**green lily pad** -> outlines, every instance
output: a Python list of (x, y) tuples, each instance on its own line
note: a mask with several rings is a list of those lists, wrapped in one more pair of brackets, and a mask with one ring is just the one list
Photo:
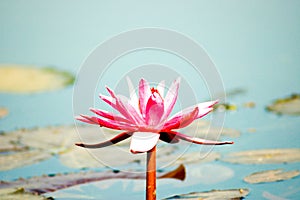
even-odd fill
[(185, 200), (183, 199), (190, 200), (215, 200), (222, 199), (233, 200), (242, 199), (249, 194), (249, 190), (245, 188), (241, 189), (237, 189), (221, 190), (214, 190), (202, 192), (194, 192), (186, 194), (177, 195), (170, 197), (166, 198), (166, 200), (173, 199), (180, 199)]
[(273, 102), (273, 104), (266, 107), (266, 110), (269, 111), (279, 114), (294, 115), (300, 115), (300, 94), (292, 94), (292, 95), (286, 98), (279, 99)]
[(0, 119), (3, 118), (8, 115), (9, 112), (7, 108), (1, 107), (0, 108)]
[(240, 152), (236, 152), (225, 155), (220, 159), (223, 161), (232, 163), (243, 164), (270, 164), (285, 163), (296, 162), (300, 162), (300, 149), (298, 148), (294, 148), (289, 149), (271, 149), (253, 150)]
[(74, 76), (67, 72), (57, 70), (53, 68), (39, 68), (32, 66), (21, 65), (11, 64), (2, 64), (0, 67), (0, 92), (17, 93), (29, 93), (46, 91), (58, 89), (73, 84), (74, 80), (75, 80)]
[(283, 172), (283, 170), (281, 169), (276, 169), (274, 170), (269, 170), (258, 172), (253, 173), (248, 176), (247, 175), (244, 179), (245, 182), (253, 184), (259, 183), (274, 182), (278, 181), (287, 180), (297, 176), (299, 176), (300, 172), (299, 170), (295, 170)]

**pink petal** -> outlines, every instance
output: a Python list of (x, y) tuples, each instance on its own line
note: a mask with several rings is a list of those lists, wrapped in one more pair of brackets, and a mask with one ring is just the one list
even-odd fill
[(76, 116), (75, 119), (80, 121), (83, 122), (91, 124), (97, 124), (99, 123), (95, 123), (95, 122), (81, 116)]
[(111, 97), (100, 94), (99, 93), (99, 97), (105, 102), (115, 109), (116, 109), (116, 99), (115, 99)]
[(128, 120), (121, 116), (102, 110), (93, 108), (90, 108), (90, 112), (91, 111), (98, 115), (102, 117), (116, 121), (127, 122), (125, 123), (130, 123), (132, 122)]
[(229, 141), (217, 141), (207, 140), (199, 138), (192, 137), (184, 134), (182, 134), (178, 132), (175, 132), (171, 131), (167, 133), (171, 134), (175, 134), (177, 138), (190, 142), (198, 144), (207, 145), (221, 145), (228, 144), (232, 144), (235, 142)]
[[(206, 102), (198, 104), (197, 105), (186, 108), (172, 116), (171, 119), (167, 120), (166, 124), (165, 122), (165, 127), (169, 126), (172, 123), (174, 123), (174, 121), (179, 120), (182, 116), (188, 117), (189, 113), (193, 112), (195, 108), (198, 108), (198, 112), (197, 116), (195, 116), (194, 120), (202, 117), (209, 113), (209, 112), (213, 110), (213, 105), (214, 105), (219, 101), (208, 101), (210, 102)], [(180, 126), (181, 128), (183, 127), (181, 126)], [(187, 126), (186, 124), (185, 126)]]
[(146, 111), (146, 107), (148, 100), (151, 95), (151, 92), (149, 84), (145, 79), (141, 79), (139, 83), (139, 105), (142, 116), (145, 117)]
[(163, 100), (160, 95), (156, 92), (154, 92), (150, 97), (148, 100), (146, 107), (146, 113), (145, 118), (147, 125), (151, 126), (152, 127), (156, 126), (156, 127), (156, 128), (161, 129), (157, 127), (160, 123), (159, 123), (164, 112), (164, 104)]
[(197, 107), (193, 109), (186, 109), (183, 111), (177, 114), (165, 123), (165, 124), (162, 130), (164, 131), (167, 130), (182, 128), (187, 126), (193, 122), (196, 118), (198, 115), (198, 111), (199, 113), (198, 107)]
[(160, 136), (158, 133), (144, 132), (134, 132), (131, 139), (130, 150), (133, 153), (142, 153), (146, 152), (150, 150), (156, 145), (158, 141)]
[(213, 100), (215, 101), (211, 101), (203, 102), (196, 105), (200, 108), (208, 108), (212, 107), (220, 101), (218, 100)]
[(129, 119), (134, 122), (135, 122), (136, 125), (144, 125), (145, 123), (143, 118), (142, 117), (140, 112), (139, 112), (130, 104), (128, 99), (124, 96), (118, 95), (117, 98), (117, 104), (116, 109), (124, 116), (128, 119)]
[(195, 119), (201, 118), (202, 117), (206, 115), (212, 111), (214, 109), (212, 108), (206, 108), (199, 110), (197, 117)]
[(113, 90), (111, 90), (107, 85), (106, 87), (107, 91), (108, 91), (112, 98), (116, 98), (116, 96)]
[(158, 84), (157, 89), (161, 97), (162, 97), (163, 99), (164, 95), (165, 81), (164, 80), (162, 81)]
[[(91, 124), (98, 124), (98, 125), (106, 127), (111, 129), (120, 130), (136, 131), (139, 128), (135, 126), (124, 122), (122, 122), (106, 119), (105, 120), (100, 118), (83, 115), (79, 115), (83, 118), (90, 121), (88, 122)], [(79, 120), (83, 121), (80, 119), (79, 119)]]
[(114, 94), (110, 89), (108, 89), (112, 95), (115, 97), (108, 97), (100, 94), (99, 97), (104, 101), (110, 105), (121, 114), (129, 121), (132, 123), (137, 124), (143, 123), (144, 121), (142, 118), (140, 113), (131, 105), (126, 97), (120, 95), (116, 96)]
[(179, 86), (180, 82), (180, 77), (173, 82), (169, 90), (168, 91), (164, 100), (164, 105), (165, 109), (164, 114), (162, 118), (162, 122), (163, 121), (168, 118), (168, 117), (173, 109), (174, 106), (177, 99)]
[[(112, 97), (108, 97), (100, 94), (101, 95), (99, 95), (101, 99), (110, 105), (126, 118), (130, 121), (137, 124), (138, 121), (140, 121), (140, 119), (136, 120), (136, 118), (127, 110), (128, 106), (125, 104), (129, 104), (130, 103), (126, 100), (126, 102), (122, 101), (122, 99), (126, 99), (127, 98), (120, 95), (119, 96), (115, 95), (114, 91), (110, 89), (110, 88), (106, 86), (107, 91), (108, 91), (111, 96)], [(130, 107), (132, 107), (131, 105)]]
[(122, 141), (128, 138), (132, 135), (132, 132), (125, 132), (118, 134), (118, 135), (111, 139), (107, 141), (102, 142), (95, 144), (90, 144), (76, 143), (75, 145), (82, 147), (89, 148), (100, 148), (112, 145)]
[[(200, 118), (204, 116), (210, 112), (211, 111), (213, 110), (213, 106), (218, 103), (218, 100), (214, 101), (211, 101), (197, 104), (196, 106), (197, 106), (199, 110), (198, 117), (197, 115), (196, 119)], [(208, 111), (207, 113), (208, 108), (210, 108), (209, 112)]]
[(134, 88), (133, 84), (130, 78), (128, 77), (126, 77), (127, 82), (130, 96), (130, 101), (131, 105), (135, 107), (138, 112), (139, 109), (138, 104), (139, 104), (137, 95)]

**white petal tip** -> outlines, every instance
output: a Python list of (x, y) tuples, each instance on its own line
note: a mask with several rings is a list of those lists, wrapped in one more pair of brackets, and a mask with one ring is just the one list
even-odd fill
[(133, 153), (142, 153), (150, 151), (157, 143), (160, 135), (158, 133), (144, 132), (135, 132), (132, 137), (131, 139), (130, 150)]

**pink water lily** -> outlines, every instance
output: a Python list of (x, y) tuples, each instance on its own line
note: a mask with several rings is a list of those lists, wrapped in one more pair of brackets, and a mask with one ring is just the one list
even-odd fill
[(207, 140), (199, 138), (195, 138), (178, 132), (175, 130), (188, 126), (195, 120), (204, 116), (214, 109), (213, 107), (218, 101), (212, 101), (201, 103), (185, 109), (170, 117), (169, 117), (177, 99), (180, 81), (180, 77), (174, 81), (164, 96), (164, 90), (165, 86), (164, 81), (158, 84), (156, 89), (150, 87), (148, 82), (144, 79), (140, 79), (138, 95), (136, 93), (130, 79), (127, 79), (130, 92), (130, 98), (115, 94), (114, 91), (107, 87), (106, 88), (110, 96), (100, 95), (100, 98), (118, 112), (117, 114), (94, 108), (89, 109), (100, 117), (81, 115), (76, 119), (86, 123), (99, 125), (107, 128), (124, 131), (111, 139), (97, 144), (87, 144), (77, 143), (76, 145), (88, 148), (100, 148), (114, 144), (131, 137), (130, 149), (132, 153), (140, 153), (147, 152), (156, 146), (159, 139), (165, 142), (172, 143), (177, 143), (180, 139), (197, 144), (208, 145), (216, 145), (231, 144), (234, 142), (224, 142)]

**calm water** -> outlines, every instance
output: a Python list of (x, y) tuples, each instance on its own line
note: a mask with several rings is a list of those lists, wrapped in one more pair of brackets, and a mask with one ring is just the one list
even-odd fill
[[(133, 1), (126, 3), (122, 1), (91, 1), (87, 3), (83, 1), (39, 1), (20, 1), (0, 1), (0, 63), (32, 64), (39, 66), (53, 66), (76, 74), (84, 60), (95, 47), (107, 39), (124, 31), (144, 27), (158, 27), (171, 29), (182, 33), (192, 38), (204, 47), (216, 65), (221, 75), (227, 92), (237, 89), (243, 89), (246, 93), (227, 97), (228, 102), (238, 105), (238, 111), (226, 113), (225, 126), (241, 131), (241, 137), (234, 138), (235, 144), (229, 147), (219, 147), (214, 150), (224, 154), (235, 151), (270, 148), (299, 148), (300, 134), (299, 130), (300, 118), (296, 116), (278, 116), (265, 111), (265, 107), (275, 99), (284, 97), (294, 93), (299, 93), (300, 73), (300, 20), (300, 1), (264, 1), (251, 1), (247, 2), (233, 1), (202, 1), (178, 2), (168, 1), (152, 3), (148, 2)], [(300, 170), (300, 164), (237, 165), (216, 161), (209, 163), (188, 166), (188, 179), (183, 182), (164, 180), (158, 181), (158, 199), (176, 194), (215, 189), (248, 188), (252, 191), (246, 199), (264, 199), (264, 195), (270, 193), (285, 199), (300, 199), (300, 177), (281, 182), (254, 185), (243, 183), (242, 178), (255, 171), (282, 168), (286, 170), (295, 169)], [(10, 109), (10, 115), (0, 121), (0, 130), (5, 131), (39, 126), (73, 124), (72, 97), (72, 86), (58, 91), (26, 95), (0, 94), (0, 105)], [(116, 198), (122, 193), (125, 199), (143, 199), (143, 181), (124, 180), (110, 180), (55, 192), (51, 195), (60, 199), (74, 199), (69, 194), (85, 195), (97, 199), (100, 191), (101, 199)], [(165, 63), (180, 72), (186, 64), (178, 58), (160, 52), (144, 51), (123, 58), (114, 64), (115, 69), (121, 66), (134, 66), (147, 62)], [(61, 165), (56, 157), (37, 164), (0, 173), (1, 179), (7, 180), (49, 173), (73, 171)], [(196, 93), (204, 99), (210, 98), (204, 87), (200, 86)], [(192, 173), (198, 170), (216, 177), (202, 175), (197, 178), (192, 178)], [(242, 107), (244, 102), (255, 101), (256, 107), (251, 109)], [(246, 132), (250, 128), (256, 128), (256, 133)], [(118, 70), (112, 71), (111, 76), (116, 76)], [(220, 180), (218, 172), (225, 178)], [(87, 199), (87, 196), (81, 196), (82, 199)]]

